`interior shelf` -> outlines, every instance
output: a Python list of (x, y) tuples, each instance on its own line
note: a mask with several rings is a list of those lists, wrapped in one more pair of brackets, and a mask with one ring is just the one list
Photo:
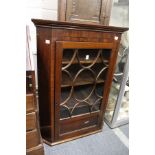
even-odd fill
[[(80, 79), (78, 83), (77, 81), (74, 85), (75, 87), (78, 86), (86, 85), (93, 84), (92, 82), (87, 80), (85, 81), (81, 79), (81, 82)], [(67, 87), (71, 87), (72, 85), (72, 83), (70, 82), (66, 84), (62, 84), (61, 87), (63, 88)], [(101, 79), (100, 79), (95, 82), (98, 84), (103, 84), (105, 81)], [(65, 80), (64, 78), (63, 80)]]
[[(87, 60), (83, 59), (84, 60), (80, 60), (80, 63), (83, 64), (91, 64), (95, 61), (91, 60)], [(66, 58), (63, 58), (62, 64), (65, 65), (69, 64), (70, 62), (70, 60)], [(109, 60), (103, 60), (103, 61), (100, 59), (95, 62), (96, 63), (100, 63), (104, 62), (104, 63), (108, 64)], [(71, 63), (74, 64), (75, 64), (79, 63), (78, 60), (76, 59)]]
[[(61, 86), (62, 87), (79, 86), (92, 84), (96, 83), (99, 84), (99, 83), (103, 84), (105, 82), (107, 73), (108, 67), (107, 67), (102, 64), (96, 64), (90, 69), (81, 69), (79, 65), (78, 64), (74, 66), (72, 65), (70, 66), (67, 71), (62, 71), (62, 75)], [(79, 70), (79, 74), (78, 72)]]
[(109, 52), (110, 53), (109, 49), (102, 49), (104, 50), (96, 49), (77, 49), (79, 50), (73, 49), (65, 49), (63, 52), (63, 56), (62, 63), (63, 67), (69, 64), (69, 63), (74, 64), (80, 63), (81, 64), (87, 64), (86, 66), (90, 65), (88, 64), (97, 63), (104, 63), (108, 65), (110, 57), (110, 56)]

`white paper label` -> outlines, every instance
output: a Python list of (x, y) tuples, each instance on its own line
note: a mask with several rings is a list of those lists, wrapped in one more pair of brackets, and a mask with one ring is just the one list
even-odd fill
[(118, 36), (115, 36), (114, 39), (117, 40), (118, 40)]
[(47, 44), (50, 44), (50, 40), (45, 40), (46, 45)]
[(86, 55), (86, 58), (84, 59), (88, 60), (89, 59), (89, 55)]

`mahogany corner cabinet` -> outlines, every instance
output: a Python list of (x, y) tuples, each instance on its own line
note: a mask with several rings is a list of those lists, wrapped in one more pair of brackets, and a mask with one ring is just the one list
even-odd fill
[(38, 83), (39, 103), (40, 119), (41, 133), (45, 143), (53, 145), (68, 141), (88, 135), (102, 131), (104, 114), (106, 109), (108, 97), (112, 81), (118, 51), (122, 33), (128, 30), (128, 28), (124, 28), (107, 26), (90, 24), (84, 24), (74, 23), (55, 21), (35, 19), (31, 20), (35, 24), (37, 32), (37, 53), (38, 75)]

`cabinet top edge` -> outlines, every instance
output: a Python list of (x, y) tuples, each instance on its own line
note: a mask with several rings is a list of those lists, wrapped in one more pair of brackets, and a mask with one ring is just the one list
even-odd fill
[(130, 29), (126, 27), (120, 27), (110, 26), (106, 26), (99, 24), (92, 24), (76, 23), (67, 22), (57, 21), (48, 20), (38, 19), (31, 19), (31, 20), (34, 24), (35, 26), (46, 27), (59, 27), (57, 28), (62, 27), (72, 28), (81, 29), (87, 29), (91, 30), (89, 29), (95, 30), (93, 29), (103, 31), (117, 32), (122, 33)]

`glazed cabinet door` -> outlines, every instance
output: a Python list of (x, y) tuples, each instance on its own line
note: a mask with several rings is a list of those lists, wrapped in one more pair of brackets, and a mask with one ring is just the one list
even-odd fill
[(104, 98), (104, 94), (106, 90), (106, 86), (108, 85), (107, 80), (109, 75), (109, 67), (112, 63), (112, 54), (114, 51), (114, 43), (106, 43), (84, 42), (74, 42), (56, 41), (56, 48), (55, 83), (55, 109), (56, 107), (55, 116), (55, 136), (56, 140), (64, 140), (65, 138), (69, 138), (101, 129), (101, 123), (103, 115), (103, 111), (105, 107)]

